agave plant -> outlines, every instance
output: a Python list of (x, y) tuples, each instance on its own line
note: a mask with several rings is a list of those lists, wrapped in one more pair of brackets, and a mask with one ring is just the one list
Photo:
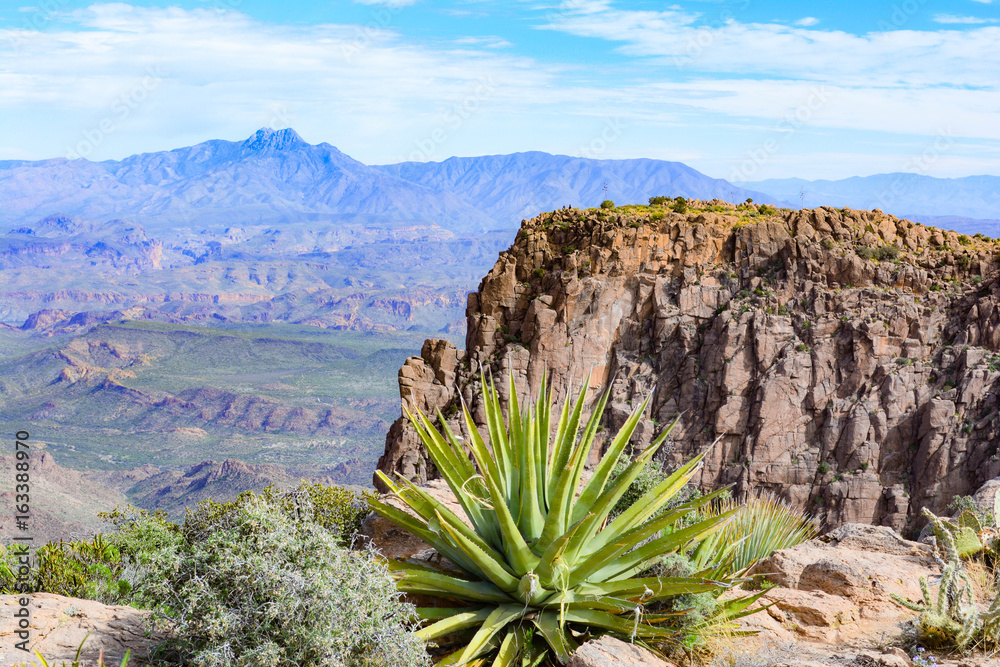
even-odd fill
[(707, 569), (692, 577), (638, 577), (654, 557), (684, 548), (706, 538), (726, 523), (732, 511), (683, 527), (674, 524), (719, 496), (719, 491), (664, 512), (659, 512), (699, 469), (704, 453), (685, 464), (610, 522), (608, 514), (668, 436), (668, 428), (613, 482), (611, 476), (650, 400), (635, 408), (582, 488), (581, 481), (609, 393), (604, 394), (584, 424), (585, 388), (574, 399), (566, 398), (553, 429), (553, 392), (544, 379), (537, 400), (521, 408), (512, 377), (509, 382), (509, 422), (504, 423), (497, 389), (481, 375), (488, 442), (480, 434), (467, 408), (463, 409), (469, 442), (454, 435), (439, 412), (440, 431), (423, 413), (407, 414), (428, 452), (467, 516), (468, 523), (420, 488), (402, 479), (398, 483), (379, 472), (380, 478), (417, 516), (378, 501), (370, 502), (376, 512), (432, 545), (454, 568), (403, 560), (391, 562), (400, 592), (436, 598), (440, 606), (416, 608), (427, 625), (417, 633), (427, 641), (459, 638), (461, 643), (438, 663), (444, 665), (516, 665), (564, 664), (580, 642), (601, 634), (614, 634), (651, 648), (672, 641), (675, 632), (666, 623), (678, 614), (645, 613), (644, 606), (680, 595), (725, 590), (732, 582), (714, 577), (721, 568)]
[(775, 551), (795, 546), (816, 536), (818, 531), (815, 521), (769, 492), (749, 498), (746, 502), (740, 503), (730, 497), (713, 504), (711, 513), (724, 514), (737, 510), (732, 520), (714, 534), (702, 541), (694, 555), (694, 562), (712, 562), (720, 551), (728, 553), (727, 563), (732, 574), (741, 574), (760, 560), (767, 557)]

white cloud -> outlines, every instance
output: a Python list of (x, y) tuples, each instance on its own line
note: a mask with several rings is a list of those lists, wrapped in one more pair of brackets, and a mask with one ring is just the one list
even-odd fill
[[(242, 138), (280, 115), (290, 119), (307, 140), (336, 140), (345, 151), (367, 157), (409, 153), (413, 141), (444, 125), (443, 113), (457, 105), (476, 106), (475, 113), (461, 119), (463, 127), (493, 108), (528, 116), (534, 100), (549, 99), (553, 105), (595, 94), (555, 83), (562, 68), (495, 51), (499, 43), (432, 48), (410, 45), (395, 32), (392, 19), (379, 26), (334, 24), (290, 27), (261, 23), (237, 12), (211, 9), (149, 8), (114, 3), (91, 5), (43, 32), (0, 29), (0, 116), (0, 145), (15, 146), (36, 122), (35, 144), (61, 132), (61, 146), (70, 145), (108, 118), (116, 123), (93, 157), (129, 155), (138, 137), (144, 150), (175, 147), (192, 135), (199, 140), (212, 137)], [(155, 68), (163, 79), (119, 122), (117, 103), (140, 85), (149, 68)], [(169, 143), (149, 146), (151, 135), (170, 135)], [(485, 99), (475, 98), (484, 81), (493, 89)], [(441, 144), (439, 158), (448, 157), (449, 146)]]
[(974, 0), (972, 1), (977, 2), (983, 4), (991, 4), (992, 2), (992, 0)]
[[(447, 137), (428, 158), (534, 149), (571, 154), (599, 133), (607, 118), (621, 117), (630, 129), (606, 157), (675, 157), (681, 154), (739, 154), (759, 136), (789, 137), (787, 157), (775, 156), (768, 166), (777, 176), (784, 159), (797, 169), (810, 149), (804, 136), (823, 127), (849, 138), (871, 131), (887, 146), (902, 134), (926, 136), (946, 129), (970, 142), (1000, 139), (1000, 27), (932, 31), (896, 30), (859, 35), (784, 25), (741, 23), (725, 13), (693, 15), (678, 7), (656, 12), (626, 12), (602, 0), (571, 0), (546, 16), (546, 28), (612, 42), (624, 58), (605, 65), (543, 62), (502, 51), (504, 39), (492, 36), (465, 37), (421, 47), (401, 36), (392, 10), (378, 9), (387, 19), (372, 25), (283, 26), (262, 23), (238, 12), (98, 4), (54, 20), (43, 33), (0, 29), (0, 155), (34, 157), (58, 155), (114, 113), (116, 101), (129, 100), (151, 67), (162, 77), (91, 157), (106, 158), (185, 145), (211, 138), (243, 139), (261, 125), (294, 126), (308, 142), (328, 141), (367, 163), (409, 159), (415, 143), (443, 129)], [(807, 114), (800, 131), (790, 131), (784, 117)], [(793, 153), (794, 142), (804, 143), (797, 157)]]
[(478, 46), (493, 49), (511, 47), (512, 43), (502, 38), (495, 36), (472, 37), (464, 37), (453, 40), (453, 43), (464, 46)]
[(997, 19), (987, 18), (983, 18), (968, 16), (961, 16), (946, 14), (936, 14), (933, 18), (934, 21), (941, 24), (964, 24), (968, 25), (997, 23)]
[(804, 27), (808, 27), (816, 25), (819, 23), (819, 19), (814, 17), (805, 17), (794, 22), (795, 25)]
[(416, 0), (353, 0), (356, 4), (371, 5), (380, 5), (392, 8), (401, 8), (415, 4)]
[(563, 5), (563, 10), (548, 17), (548, 22), (542, 28), (619, 43), (618, 52), (628, 56), (657, 59), (657, 63), (686, 77), (700, 75), (713, 78), (725, 74), (758, 77), (834, 82), (839, 85), (924, 88), (933, 85), (995, 87), (1000, 81), (1000, 28), (986, 27), (960, 32), (952, 30), (922, 31), (899, 29), (856, 35), (841, 31), (810, 29), (774, 24), (740, 23), (730, 15), (702, 16), (679, 11), (634, 11), (614, 9), (607, 1), (587, 0), (579, 8)]

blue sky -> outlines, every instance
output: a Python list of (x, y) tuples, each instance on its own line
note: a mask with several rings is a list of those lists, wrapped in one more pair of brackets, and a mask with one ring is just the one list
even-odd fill
[(404, 0), (323, 1), (193, 0), (102, 3), (44, 0), (37, 4), (3, 3), (0, 7), (0, 159), (78, 157), (99, 160), (179, 147), (214, 138), (240, 140), (262, 126), (293, 127), (310, 143), (326, 141), (367, 164), (534, 150), (598, 158), (652, 158), (682, 161), (710, 175), (741, 182), (780, 177), (836, 178), (902, 171), (945, 177), (1000, 173), (1000, 0), (842, 2), (684, 1), (675, 4), (589, 0), (507, 2)]

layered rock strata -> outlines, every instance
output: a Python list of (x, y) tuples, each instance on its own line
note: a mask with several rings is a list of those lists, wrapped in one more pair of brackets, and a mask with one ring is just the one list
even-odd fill
[[(639, 450), (676, 418), (677, 425), (658, 457), (664, 466), (674, 465), (713, 444), (698, 482), (706, 487), (735, 483), (737, 493), (772, 491), (820, 516), (827, 528), (851, 522), (884, 524), (909, 534), (919, 526), (922, 506), (939, 512), (957, 495), (967, 494), (1000, 473), (998, 381), (1000, 377), (1000, 287), (997, 283), (997, 247), (990, 239), (930, 228), (875, 211), (826, 208), (775, 212), (750, 204), (737, 207), (718, 201), (694, 203), (685, 215), (662, 207), (625, 207), (609, 211), (565, 209), (524, 221), (515, 241), (469, 298), (466, 352), (433, 339), (399, 371), (403, 406), (441, 414), (456, 431), (463, 430), (457, 407), (463, 398), (480, 424), (484, 414), (478, 400), (480, 367), (500, 378), (512, 372), (520, 392), (535, 394), (546, 372), (560, 396), (586, 382), (596, 393), (611, 390), (603, 434), (613, 433), (650, 391), (654, 397), (632, 443)], [(379, 469), (422, 482), (438, 476), (410, 426), (402, 418), (391, 427)]]

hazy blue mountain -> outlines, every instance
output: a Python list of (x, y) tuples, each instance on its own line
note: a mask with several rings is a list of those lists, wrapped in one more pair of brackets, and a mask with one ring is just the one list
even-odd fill
[[(806, 207), (827, 206), (866, 209), (878, 208), (888, 213), (934, 224), (934, 218), (950, 218), (953, 224), (960, 218), (987, 220), (1000, 218), (1000, 177), (983, 175), (960, 178), (937, 178), (911, 173), (890, 173), (836, 180), (773, 179), (749, 183), (748, 187), (759, 190), (799, 208), (802, 200)], [(950, 221), (938, 219), (937, 223), (944, 226)], [(966, 220), (971, 224), (977, 220)]]
[(264, 128), (244, 142), (212, 141), (170, 151), (136, 155), (120, 161), (55, 160), (0, 163), (0, 199), (5, 205), (0, 214), (0, 224), (26, 224), (52, 214), (68, 214), (99, 220), (129, 217), (151, 227), (170, 226), (212, 227), (316, 220), (427, 221), (455, 231), (474, 232), (496, 226), (492, 219), (447, 191), (436, 191), (392, 176), (354, 160), (329, 144), (309, 145), (292, 129), (276, 131)]
[(120, 161), (91, 162), (87, 160), (0, 161), (1, 225), (25, 224), (53, 214), (77, 215), (91, 220), (134, 219), (153, 229), (163, 226), (201, 228), (313, 221), (332, 222), (431, 222), (461, 234), (495, 228), (515, 229), (522, 218), (565, 205), (592, 207), (609, 198), (621, 203), (645, 203), (653, 194), (705, 199), (775, 201), (762, 194), (738, 188), (721, 179), (712, 179), (681, 163), (645, 159), (625, 160), (592, 160), (537, 152), (467, 158), (452, 158), (440, 163), (408, 163), (371, 167), (354, 160), (329, 144), (309, 145), (292, 129), (276, 131), (264, 128), (243, 142), (215, 140), (169, 151), (135, 155)]
[(742, 189), (724, 180), (711, 178), (681, 163), (647, 159), (613, 160), (596, 160), (537, 152), (462, 158), (453, 157), (441, 162), (407, 162), (377, 167), (387, 174), (434, 189), (452, 192), (498, 222), (515, 225), (523, 218), (567, 205), (592, 208), (607, 198), (621, 204), (646, 203), (649, 197), (657, 195), (676, 196), (710, 200), (714, 198), (739, 202), (752, 198), (757, 202), (777, 204), (777, 200), (758, 192)]

